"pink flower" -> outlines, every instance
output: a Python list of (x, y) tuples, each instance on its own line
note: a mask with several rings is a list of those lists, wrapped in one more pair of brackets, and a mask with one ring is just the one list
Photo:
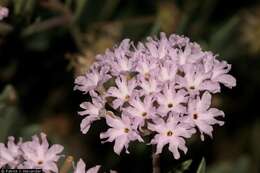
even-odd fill
[(130, 106), (126, 108), (124, 108), (124, 112), (128, 114), (135, 119), (135, 125), (139, 126), (143, 126), (145, 121), (145, 120), (153, 118), (155, 115), (155, 108), (153, 105), (153, 98), (150, 96), (146, 96), (142, 102), (139, 97), (136, 97), (130, 100), (129, 102)]
[(29, 169), (41, 169), (45, 172), (51, 171), (56, 172), (58, 172), (57, 162), (61, 156), (60, 154), (63, 150), (63, 146), (56, 144), (52, 145), (49, 149), (49, 144), (47, 140), (46, 135), (43, 133), (40, 134), (41, 140), (36, 135), (32, 137), (32, 141), (25, 142), (21, 145), (21, 149), (23, 152), (23, 156), (25, 160), (23, 164), (22, 168)]
[(220, 87), (215, 83), (211, 81), (210, 80), (211, 74), (209, 73), (205, 73), (205, 71), (202, 65), (186, 64), (187, 65), (183, 66), (184, 73), (184, 77), (179, 77), (177, 81), (178, 85), (179, 85), (178, 88), (182, 88), (183, 87), (187, 89), (191, 95), (197, 94), (200, 92), (198, 91), (203, 91), (207, 90), (213, 93), (219, 92), (220, 91)]
[(75, 80), (75, 84), (76, 86), (74, 88), (75, 90), (79, 90), (85, 93), (90, 92), (88, 91), (92, 91), (99, 88), (97, 87), (100, 85), (101, 85), (111, 77), (107, 74), (107, 70), (109, 70), (105, 67), (99, 70), (96, 68), (91, 69), (89, 73), (87, 73), (83, 76), (78, 76)]
[(100, 167), (100, 165), (95, 166), (91, 168), (86, 171), (86, 166), (83, 160), (81, 158), (77, 163), (75, 170), (74, 168), (74, 173), (97, 173), (99, 171)]
[(165, 85), (163, 89), (163, 93), (162, 94), (160, 93), (156, 95), (156, 101), (157, 101), (159, 105), (158, 112), (162, 114), (160, 115), (163, 116), (167, 115), (167, 113), (172, 111), (174, 112), (181, 113), (185, 113), (186, 111), (186, 107), (181, 103), (186, 103), (188, 98), (187, 95), (187, 94), (184, 90), (180, 90), (176, 91), (174, 87), (175, 86), (168, 84), (170, 85)]
[(129, 142), (132, 141), (138, 140), (140, 142), (144, 141), (142, 139), (137, 132), (133, 129), (130, 118), (128, 116), (122, 115), (122, 119), (118, 117), (114, 116), (116, 117), (107, 116), (106, 119), (107, 124), (111, 127), (105, 132), (100, 134), (100, 138), (103, 139), (107, 138), (108, 139), (104, 142), (110, 142), (115, 141), (114, 148), (114, 152), (120, 155), (121, 152), (124, 147), (126, 149), (126, 153), (129, 153), (127, 149), (128, 149)]
[(93, 97), (92, 99), (92, 103), (88, 102), (84, 102), (80, 104), (80, 107), (84, 109), (84, 110), (79, 112), (79, 115), (83, 116), (87, 115), (82, 121), (80, 125), (82, 133), (85, 134), (87, 133), (90, 127), (93, 122), (100, 119), (102, 115), (101, 114), (101, 109), (103, 109), (104, 105), (104, 100), (100, 97)]
[(111, 67), (112, 74), (116, 76), (117, 76), (123, 73), (131, 71), (133, 67), (133, 62), (132, 64), (131, 59), (128, 58), (130, 53), (131, 53), (129, 49), (130, 47), (130, 40), (128, 39), (124, 39), (118, 47), (114, 49), (113, 55), (114, 57), (113, 61), (110, 63)]
[(156, 153), (157, 154), (161, 153), (164, 146), (168, 144), (169, 144), (169, 149), (172, 153), (175, 159), (179, 159), (180, 155), (179, 150), (182, 150), (185, 154), (188, 150), (185, 144), (185, 138), (190, 138), (195, 131), (195, 129), (191, 128), (191, 126), (182, 123), (178, 117), (178, 114), (171, 114), (168, 118), (166, 122), (162, 119), (157, 119), (154, 124), (149, 123), (148, 125), (148, 129), (149, 129), (156, 132), (157, 133), (151, 141), (151, 144), (157, 144)]
[(184, 47), (184, 46), (189, 44), (190, 43), (190, 39), (187, 37), (182, 36), (174, 34), (171, 34), (169, 37), (169, 42), (172, 47), (176, 47), (179, 48)]
[(13, 169), (20, 164), (22, 160), (21, 155), (22, 157), (22, 151), (20, 149), (20, 145), (22, 144), (22, 140), (21, 137), (19, 141), (16, 145), (15, 142), (15, 138), (11, 136), (11, 137), (8, 138), (7, 147), (2, 143), (0, 143), (0, 168), (4, 167), (6, 165)]
[(175, 81), (175, 77), (178, 70), (177, 64), (171, 63), (170, 61), (166, 60), (162, 63), (160, 63), (158, 68), (154, 72), (154, 76), (157, 76), (158, 81), (163, 82), (161, 83), (166, 82), (173, 82)]
[(204, 134), (206, 134), (212, 137), (213, 126), (214, 124), (218, 124), (222, 126), (224, 123), (225, 122), (215, 119), (220, 116), (224, 117), (224, 112), (219, 110), (215, 108), (210, 108), (211, 102), (211, 95), (207, 92), (206, 92), (202, 95), (201, 99), (197, 98), (198, 99), (191, 99), (188, 104), (188, 115), (184, 117), (184, 122), (191, 124), (193, 124), (193, 126), (196, 126), (201, 134), (201, 139), (204, 140)]
[(148, 42), (146, 42), (146, 45), (149, 51), (152, 58), (161, 59), (166, 58), (168, 55), (168, 51), (170, 47), (169, 42), (168, 44), (168, 40), (165, 34), (163, 33), (161, 33), (160, 36), (161, 37), (160, 40), (156, 41), (154, 40), (150, 37), (147, 38)]
[(191, 63), (195, 63), (199, 61), (201, 58), (202, 60), (203, 55), (204, 55), (199, 45), (194, 43), (189, 43), (191, 44), (187, 44), (184, 48), (184, 51), (180, 50), (178, 54), (179, 60), (178, 62), (180, 66)]
[(225, 61), (221, 61), (215, 60), (212, 72), (213, 73), (211, 79), (215, 82), (221, 83), (226, 86), (226, 87), (231, 88), (235, 86), (236, 86), (236, 79), (232, 76), (228, 74), (225, 73), (228, 73), (230, 71), (231, 67), (232, 66)]
[(130, 99), (134, 91), (134, 89), (136, 86), (136, 80), (132, 79), (128, 81), (125, 76), (120, 76), (116, 78), (115, 82), (117, 87), (110, 87), (107, 92), (107, 96), (113, 97), (117, 98), (113, 101), (113, 107), (116, 109), (121, 106)]
[(140, 57), (136, 58), (135, 72), (136, 70), (139, 74), (139, 76), (141, 76), (145, 78), (145, 79), (149, 79), (153, 70), (156, 69), (157, 65), (155, 60), (153, 59), (148, 58), (146, 55), (142, 55), (145, 57)]
[(159, 87), (160, 87), (158, 83), (158, 79), (157, 81), (154, 77), (150, 77), (149, 79), (145, 79), (144, 77), (140, 77), (137, 83), (138, 86), (141, 87), (141, 88), (138, 93), (140, 96), (147, 95), (155, 95), (158, 91), (159, 93), (160, 89)]

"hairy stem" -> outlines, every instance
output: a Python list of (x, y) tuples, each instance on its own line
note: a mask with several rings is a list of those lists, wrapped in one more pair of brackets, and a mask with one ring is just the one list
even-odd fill
[(159, 154), (155, 154), (156, 152), (156, 148), (157, 147), (153, 146), (152, 155), (152, 161), (153, 169), (153, 173), (160, 173), (160, 158)]

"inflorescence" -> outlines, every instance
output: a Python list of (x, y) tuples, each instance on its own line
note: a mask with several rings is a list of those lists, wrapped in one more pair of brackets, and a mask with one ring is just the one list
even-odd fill
[(83, 110), (78, 113), (84, 117), (80, 125), (82, 133), (86, 134), (94, 121), (105, 119), (109, 129), (105, 132), (100, 134), (100, 138), (106, 140), (103, 142), (115, 142), (114, 147), (114, 151), (119, 155), (124, 147), (127, 153), (129, 142), (137, 140), (144, 143), (144, 136), (150, 136), (153, 140), (146, 142), (157, 146), (156, 154), (161, 153), (164, 146), (169, 144), (169, 150), (172, 152), (175, 159), (180, 158), (179, 150), (187, 153), (186, 139), (191, 137), (194, 133), (199, 132), (203, 141), (205, 134), (212, 137), (213, 125), (222, 125), (225, 123), (218, 117), (224, 117), (224, 112), (215, 108), (211, 108), (212, 95), (221, 92), (220, 83), (229, 88), (235, 87), (236, 83), (235, 78), (228, 74), (232, 66), (225, 61), (218, 60), (212, 52), (202, 50), (198, 44), (190, 41), (187, 37), (179, 36), (174, 34), (167, 38), (165, 34), (161, 33), (160, 38), (156, 38), (148, 37), (144, 43), (140, 42), (136, 45), (128, 39), (123, 40), (120, 45), (108, 50), (102, 55), (97, 55), (96, 61), (85, 75), (78, 76), (75, 81), (75, 89), (91, 96), (92, 102), (83, 102), (80, 106)]
[[(44, 172), (53, 172), (58, 173), (59, 169), (57, 163), (63, 155), (60, 155), (64, 148), (62, 145), (56, 144), (50, 146), (49, 142), (47, 141), (47, 137), (44, 133), (40, 133), (40, 138), (36, 135), (33, 136), (31, 141), (23, 142), (21, 137), (18, 142), (15, 142), (15, 138), (11, 136), (8, 139), (7, 145), (0, 143), (0, 169), (4, 168), (19, 169), (40, 169)], [(100, 165), (95, 166), (87, 170), (86, 169), (86, 165), (81, 158), (74, 169), (73, 173), (97, 173), (100, 168)]]

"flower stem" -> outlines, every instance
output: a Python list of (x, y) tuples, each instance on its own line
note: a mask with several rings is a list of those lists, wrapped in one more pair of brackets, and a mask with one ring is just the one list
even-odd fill
[(60, 169), (60, 172), (58, 173), (68, 173), (70, 170), (72, 166), (73, 158), (72, 156), (68, 156), (64, 162)]
[(156, 148), (157, 147), (153, 146), (152, 157), (153, 172), (154, 173), (160, 173), (160, 158), (159, 154), (156, 154)]

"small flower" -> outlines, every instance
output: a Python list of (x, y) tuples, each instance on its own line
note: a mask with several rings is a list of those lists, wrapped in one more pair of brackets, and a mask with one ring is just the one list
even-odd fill
[(129, 102), (130, 106), (124, 109), (125, 113), (129, 114), (131, 117), (135, 118), (136, 122), (135, 122), (137, 126), (143, 126), (146, 119), (150, 119), (154, 117), (155, 112), (155, 108), (153, 105), (153, 98), (150, 96), (146, 96), (142, 102), (139, 97), (135, 97), (135, 98), (130, 100)]
[(187, 65), (183, 66), (184, 73), (184, 77), (179, 77), (177, 81), (177, 82), (179, 86), (178, 88), (182, 88), (183, 87), (187, 89), (191, 95), (198, 94), (199, 91), (203, 91), (207, 90), (213, 93), (219, 92), (220, 90), (220, 86), (210, 80), (211, 73), (205, 73), (205, 71), (202, 65), (198, 65), (196, 66), (192, 64), (185, 64)]
[(114, 60), (111, 62), (110, 62), (112, 73), (115, 76), (117, 76), (123, 73), (130, 72), (133, 67), (133, 63), (132, 65), (131, 59), (128, 58), (130, 51), (129, 52), (130, 44), (130, 40), (128, 39), (124, 39), (119, 46), (119, 47), (114, 49)]
[(137, 83), (139, 84), (136, 84), (142, 88), (138, 92), (140, 96), (147, 95), (155, 95), (158, 91), (159, 93), (160, 89), (159, 87), (160, 87), (158, 83), (158, 79), (157, 81), (154, 77), (150, 77), (148, 80), (143, 77), (140, 77)]
[(176, 92), (174, 86), (172, 85), (165, 85), (163, 89), (163, 93), (162, 94), (160, 93), (156, 95), (156, 101), (157, 101), (159, 105), (158, 112), (163, 113), (160, 115), (164, 116), (167, 115), (168, 112), (173, 111), (179, 113), (185, 113), (186, 111), (186, 107), (181, 103), (186, 103), (188, 98), (187, 99), (187, 94), (184, 90), (180, 90)]
[(232, 66), (225, 61), (221, 61), (215, 60), (212, 72), (213, 72), (212, 77), (211, 76), (212, 81), (219, 83), (221, 83), (226, 86), (226, 87), (231, 88), (235, 86), (236, 86), (236, 79), (232, 76), (228, 74), (225, 73), (228, 73), (230, 71), (231, 67)]
[(107, 96), (113, 97), (117, 98), (113, 101), (113, 107), (116, 109), (121, 106), (130, 99), (134, 91), (134, 89), (136, 86), (136, 81), (133, 79), (132, 79), (128, 81), (125, 76), (119, 76), (115, 81), (117, 87), (110, 87), (107, 92)]
[(8, 138), (7, 147), (2, 143), (0, 143), (0, 168), (5, 167), (3, 166), (8, 165), (12, 169), (19, 165), (21, 161), (22, 151), (20, 149), (20, 145), (22, 144), (22, 140), (21, 137), (19, 141), (16, 145), (15, 142), (15, 138), (11, 136)]
[(179, 65), (181, 65), (181, 66), (189, 63), (193, 63), (197, 62), (201, 59), (202, 59), (204, 54), (203, 53), (201, 50), (200, 46), (198, 44), (194, 44), (190, 43), (192, 44), (187, 44), (182, 52), (181, 48), (178, 54), (179, 58), (178, 57), (179, 61)]
[(49, 144), (47, 140), (46, 135), (43, 133), (40, 134), (41, 142), (40, 139), (36, 135), (32, 137), (32, 141), (25, 142), (21, 145), (21, 149), (23, 152), (23, 156), (25, 160), (23, 164), (23, 168), (30, 169), (41, 169), (45, 172), (53, 171), (54, 172), (58, 172), (57, 162), (61, 156), (60, 154), (63, 150), (63, 146), (56, 144), (52, 145), (49, 149)]
[(99, 88), (97, 87), (100, 85), (101, 85), (110, 78), (110, 75), (107, 74), (107, 70), (109, 70), (105, 67), (99, 70), (96, 68), (91, 69), (89, 73), (87, 73), (83, 76), (78, 76), (75, 80), (76, 87), (75, 85), (74, 89), (77, 90), (79, 90), (85, 93), (90, 92), (88, 91), (92, 91)]
[(118, 117), (113, 117), (107, 116), (106, 119), (107, 124), (111, 127), (105, 132), (100, 134), (100, 138), (103, 139), (107, 138), (108, 139), (104, 142), (110, 142), (115, 141), (114, 148), (114, 152), (120, 155), (121, 152), (124, 147), (126, 149), (126, 153), (129, 153), (128, 148), (129, 142), (132, 141), (138, 140), (140, 142), (144, 141), (142, 139), (137, 132), (133, 129), (132, 130), (132, 126), (130, 118), (128, 116), (122, 115), (122, 119)]
[(154, 71), (154, 76), (157, 76), (158, 81), (163, 82), (161, 83), (168, 82), (173, 82), (175, 81), (175, 77), (178, 69), (176, 64), (172, 63), (169, 61), (164, 61), (162, 64), (161, 62), (157, 70)]
[(148, 42), (147, 41), (146, 45), (149, 51), (152, 58), (158, 59), (162, 59), (167, 57), (168, 55), (168, 50), (170, 47), (169, 42), (168, 44), (168, 40), (165, 34), (164, 33), (161, 33), (160, 37), (161, 36), (160, 40), (156, 41), (154, 40), (150, 37), (147, 38)]
[(0, 6), (0, 20), (2, 20), (2, 19), (7, 17), (9, 15), (9, 11), (8, 8)]
[(156, 144), (157, 146), (156, 150), (156, 154), (161, 154), (162, 150), (165, 145), (169, 144), (169, 149), (172, 153), (175, 159), (179, 159), (180, 157), (179, 149), (186, 153), (188, 149), (187, 148), (185, 144), (185, 138), (190, 138), (196, 131), (187, 124), (185, 124), (179, 121), (178, 114), (171, 114), (168, 118), (166, 122), (162, 119), (157, 119), (154, 124), (149, 123), (148, 125), (148, 129), (149, 129), (156, 132), (157, 133), (151, 141), (151, 144)]
[(147, 56), (146, 55), (142, 55), (145, 57), (140, 57), (136, 58), (136, 64), (135, 71), (139, 73), (139, 76), (141, 76), (145, 78), (145, 79), (149, 79), (153, 70), (156, 69), (157, 65), (155, 60), (153, 59), (147, 58)]
[(182, 48), (183, 47), (186, 45), (188, 45), (190, 43), (190, 39), (187, 37), (182, 36), (174, 34), (173, 34), (169, 36), (169, 42), (172, 47)]
[(191, 124), (193, 124), (193, 126), (196, 126), (201, 134), (201, 139), (204, 140), (204, 134), (206, 134), (212, 137), (213, 125), (215, 124), (219, 124), (221, 127), (224, 123), (225, 122), (215, 119), (216, 117), (223, 116), (224, 118), (224, 112), (219, 110), (215, 108), (210, 108), (211, 100), (211, 95), (207, 92), (206, 92), (202, 95), (201, 99), (197, 98), (198, 99), (191, 99), (188, 104), (188, 115), (184, 117), (184, 122)]
[(86, 171), (86, 166), (83, 160), (81, 158), (77, 163), (76, 167), (74, 171), (74, 173), (97, 173), (99, 171), (100, 167), (100, 165), (95, 166), (91, 168)]
[(83, 116), (87, 115), (82, 121), (80, 125), (82, 133), (85, 134), (87, 133), (90, 127), (93, 122), (100, 119), (102, 115), (101, 114), (100, 112), (102, 108), (103, 110), (104, 104), (104, 99), (103, 101), (101, 97), (93, 97), (92, 99), (92, 103), (88, 102), (84, 102), (80, 104), (80, 107), (84, 109), (84, 110), (79, 112), (79, 115)]

